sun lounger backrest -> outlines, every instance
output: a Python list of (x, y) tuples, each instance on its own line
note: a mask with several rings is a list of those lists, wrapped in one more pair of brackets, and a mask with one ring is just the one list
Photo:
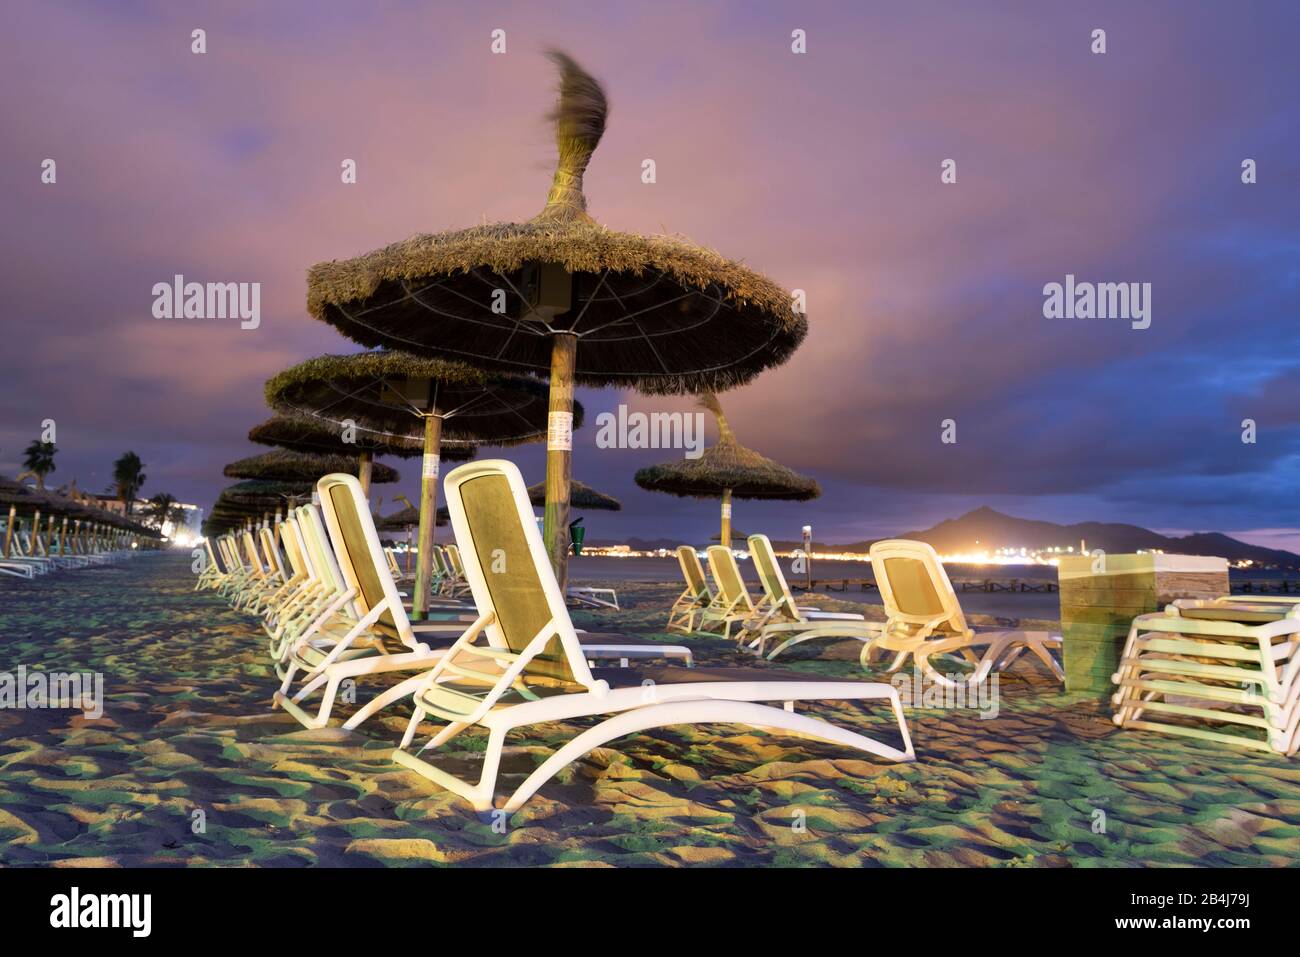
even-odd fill
[(247, 567), (242, 558), (233, 533), (231, 533), (221, 539), (221, 546), (229, 567), (233, 570), (247, 571)]
[(303, 530), (307, 518), (302, 514), (304, 506), (293, 510), (290, 515), (290, 523), (294, 539), (305, 571), (309, 578), (316, 582), (321, 582), (322, 577), (314, 561)]
[(401, 602), (401, 598), (389, 570), (386, 557), (358, 479), (342, 472), (321, 477), (317, 484), (326, 524), (340, 570), (349, 586), (357, 591), (356, 605), (360, 616), (364, 616), (374, 609), (385, 606), (377, 621), (379, 627), (389, 629), (407, 645), (413, 647), (417, 644)]
[(348, 587), (340, 571), (316, 505), (304, 505), (302, 509), (302, 529), (311, 560), (319, 578), (330, 591), (342, 594)]
[(541, 539), (521, 474), (513, 464), (500, 459), (469, 463), (449, 472), (445, 481), (451, 520), (457, 540), (466, 547), (460, 555), (461, 567), (480, 613), (495, 612), (495, 622), (487, 627), (492, 643), (520, 654), (536, 637), (551, 629), (555, 634), (543, 651), (524, 666), (528, 674), (592, 686), (593, 681)]
[(251, 531), (245, 531), (242, 536), (242, 544), (247, 558), (254, 572), (260, 575), (265, 572), (261, 559), (258, 553), (255, 541)]
[(769, 538), (762, 534), (755, 534), (748, 537), (749, 549), (761, 582), (769, 600), (789, 618), (798, 618), (797, 607), (776, 557)]
[(697, 553), (693, 547), (688, 545), (681, 545), (676, 551), (686, 584), (698, 600), (708, 600), (711, 596), (702, 566)]
[(445, 548), (445, 553), (449, 563), (451, 574), (458, 579), (464, 579), (464, 570), (463, 559), (458, 546), (454, 544), (448, 544)]
[(223, 567), (223, 563), (219, 562), (214, 551), (211, 538), (205, 538), (204, 545), (208, 558), (209, 562), (218, 573), (224, 573), (229, 571)]
[(963, 633), (969, 630), (949, 579), (933, 548), (927, 543), (908, 540), (884, 540), (871, 545), (870, 554), (875, 579), (892, 626), (933, 626), (936, 631)]
[(752, 601), (745, 586), (733, 553), (730, 548), (722, 545), (714, 545), (708, 547), (707, 554), (711, 572), (725, 601), (738, 612), (754, 610)]
[(309, 577), (307, 567), (303, 559), (295, 528), (294, 515), (290, 510), (288, 517), (280, 524), (280, 539), (283, 545), (293, 577)]
[(442, 546), (436, 544), (431, 547), (431, 557), (432, 567), (435, 575), (440, 578), (447, 578), (447, 570), (445, 557)]
[(273, 531), (269, 527), (264, 527), (259, 530), (259, 536), (262, 547), (263, 556), (268, 569), (272, 574), (279, 574), (282, 578), (286, 578), (283, 562), (278, 548), (275, 543)]

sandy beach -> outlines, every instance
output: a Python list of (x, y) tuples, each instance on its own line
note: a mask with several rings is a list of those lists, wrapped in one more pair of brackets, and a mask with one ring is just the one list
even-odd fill
[[(670, 729), (629, 737), (578, 760), (496, 833), (462, 801), (392, 763), (389, 755), (409, 713), (402, 705), (357, 732), (307, 731), (268, 704), (276, 684), (258, 623), (194, 587), (187, 554), (168, 553), (34, 582), (0, 582), (0, 669), (93, 670), (105, 675), (105, 714), (98, 721), (64, 710), (0, 710), (0, 863), (8, 865), (642, 865), (752, 865), (935, 866), (1294, 865), (1300, 858), (1300, 769), (1282, 757), (1113, 728), (1097, 702), (1067, 695), (1023, 662), (1001, 679), (998, 717), (986, 721), (972, 710), (908, 709), (918, 760), (909, 766), (859, 759), (836, 747), (729, 726)], [(668, 639), (660, 629), (675, 589), (667, 584), (620, 587), (623, 613), (576, 613), (577, 625)], [(859, 675), (856, 642), (799, 653), (783, 666), (814, 674)], [(535, 736), (512, 738), (505, 765), (506, 785), (539, 764), (563, 729), (542, 727)], [(891, 741), (889, 722), (879, 708), (826, 707), (838, 720)], [(742, 661), (732, 645), (717, 638), (694, 638), (700, 664)], [(470, 737), (453, 759), (459, 772), (471, 771), (482, 742)], [(863, 608), (819, 594), (822, 608)]]

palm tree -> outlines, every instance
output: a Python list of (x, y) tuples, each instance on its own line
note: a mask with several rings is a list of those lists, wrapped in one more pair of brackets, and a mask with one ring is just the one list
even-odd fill
[(24, 468), (36, 476), (39, 489), (44, 490), (44, 481), (46, 475), (56, 470), (54, 459), (57, 449), (54, 443), (35, 440), (25, 449)]
[(133, 502), (146, 480), (143, 463), (136, 453), (129, 451), (115, 461), (113, 477), (117, 495), (124, 505), (125, 514), (131, 515)]
[(150, 498), (147, 514), (148, 519), (161, 531), (169, 520), (175, 525), (179, 524), (181, 510), (177, 506), (179, 501), (169, 493), (158, 493)]

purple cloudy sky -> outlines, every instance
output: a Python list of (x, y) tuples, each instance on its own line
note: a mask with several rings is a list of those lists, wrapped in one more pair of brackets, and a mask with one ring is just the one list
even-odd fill
[[(60, 452), (52, 483), (104, 489), (116, 455), (133, 448), (147, 463), (146, 495), (164, 490), (206, 506), (222, 486), (221, 465), (258, 450), (244, 436), (265, 415), (261, 383), (278, 369), (318, 353), (356, 349), (305, 312), (305, 272), (314, 261), (351, 256), (419, 232), (533, 216), (546, 196), (554, 150), (544, 119), (555, 81), (541, 49), (560, 44), (607, 85), (611, 123), (586, 179), (591, 213), (614, 229), (681, 233), (808, 292), (811, 335), (791, 361), (724, 399), (742, 441), (821, 480), (826, 494), (811, 504), (737, 504), (736, 526), (791, 538), (809, 520), (822, 540), (847, 540), (922, 527), (983, 503), (1034, 519), (1130, 521), (1165, 530), (1221, 530), (1300, 551), (1300, 56), (1300, 8), (1294, 2), (994, 3), (679, 3), (31, 2), (8, 3), (0, 66), (3, 347), (0, 353), (0, 474), (14, 475), (43, 418), (56, 419)], [(574, 475), (623, 499), (623, 514), (587, 516), (589, 536), (702, 536), (717, 506), (641, 493), (630, 476), (664, 452), (596, 449), (592, 426), (578, 434)], [(262, 325), (152, 319), (150, 287), (178, 273), (195, 280), (261, 282)], [(1043, 286), (1070, 273), (1083, 280), (1152, 282), (1152, 327), (1137, 332), (1124, 322), (1043, 319)], [(623, 402), (642, 409), (686, 407), (612, 391), (583, 391), (590, 418)], [(512, 451), (530, 482), (542, 477), (541, 449)], [(359, 184), (339, 183), (342, 159), (358, 160)], [(940, 420), (957, 420), (958, 443), (940, 444)], [(489, 53), (492, 29), (507, 30), (507, 55)], [(1241, 184), (1242, 159), (1257, 160), (1259, 183)], [(208, 53), (189, 52), (193, 28), (207, 30)], [(790, 53), (792, 29), (807, 30), (808, 53)], [(1090, 32), (1106, 29), (1108, 53), (1090, 53)], [(1258, 443), (1241, 443), (1241, 420), (1258, 421)], [(956, 159), (958, 183), (940, 184), (943, 159)], [(39, 182), (44, 158), (57, 160), (57, 184)], [(658, 183), (640, 183), (642, 159), (656, 160)], [(394, 461), (413, 495), (419, 469)]]

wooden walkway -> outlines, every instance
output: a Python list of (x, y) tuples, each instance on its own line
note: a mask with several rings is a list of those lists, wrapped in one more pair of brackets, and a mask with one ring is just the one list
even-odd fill
[(1232, 584), (1232, 591), (1238, 593), (1256, 594), (1291, 593), (1300, 594), (1300, 581), (1294, 581), (1286, 579), (1263, 579), (1236, 582)]
[[(1022, 579), (958, 579), (953, 581), (954, 587), (961, 592), (994, 592), (1053, 593), (1057, 591), (1057, 582), (1048, 580)], [(873, 579), (867, 578), (813, 578), (811, 590), (847, 592), (852, 589), (864, 592), (875, 591), (877, 587)], [(808, 591), (806, 579), (790, 580), (791, 587), (801, 591)]]
[[(954, 579), (953, 584), (958, 592), (1011, 593), (1054, 593), (1058, 591), (1058, 582), (1050, 580), (1013, 578), (1009, 579)], [(1282, 579), (1253, 579), (1233, 582), (1231, 588), (1232, 593), (1253, 594), (1300, 594), (1300, 580)], [(813, 578), (811, 591), (846, 592), (852, 590), (867, 592), (876, 591), (875, 581), (870, 578)], [(801, 591), (808, 591), (806, 580), (800, 578), (789, 581), (792, 588)]]

